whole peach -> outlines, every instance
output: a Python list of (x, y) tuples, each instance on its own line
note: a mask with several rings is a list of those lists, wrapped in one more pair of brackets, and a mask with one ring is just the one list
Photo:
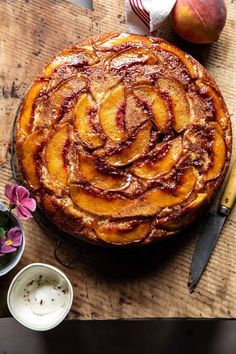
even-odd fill
[(212, 43), (216, 41), (219, 37), (222, 30), (225, 24), (227, 15), (227, 11), (226, 6), (224, 0), (178, 0), (171, 14), (172, 21), (174, 28), (179, 35), (184, 39), (191, 42), (196, 43)]

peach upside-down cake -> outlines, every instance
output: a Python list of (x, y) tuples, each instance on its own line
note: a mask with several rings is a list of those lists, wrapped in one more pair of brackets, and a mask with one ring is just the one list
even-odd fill
[(216, 83), (196, 60), (173, 45), (161, 39), (131, 34), (110, 33), (89, 38), (62, 51), (46, 66), (30, 87), (23, 100), (17, 119), (15, 143), (18, 170), (25, 185), (29, 187), (40, 208), (55, 225), (69, 234), (91, 242), (110, 245), (144, 244), (176, 234), (194, 220), (209, 202), (222, 183), (228, 168), (231, 151), (231, 126), (228, 111)]

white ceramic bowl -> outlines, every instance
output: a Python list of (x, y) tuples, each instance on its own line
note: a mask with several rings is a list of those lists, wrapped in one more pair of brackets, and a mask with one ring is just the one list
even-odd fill
[(48, 264), (38, 263), (33, 263), (22, 269), (14, 278), (10, 285), (7, 296), (7, 302), (9, 310), (14, 318), (23, 325), (34, 330), (43, 331), (51, 329), (58, 325), (67, 315), (71, 307), (73, 299), (73, 289), (71, 283), (64, 273), (57, 268)]

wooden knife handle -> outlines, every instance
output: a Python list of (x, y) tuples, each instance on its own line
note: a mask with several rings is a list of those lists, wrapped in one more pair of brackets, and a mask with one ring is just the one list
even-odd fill
[(229, 209), (229, 210), (233, 207), (236, 197), (236, 161), (234, 161), (225, 189), (222, 197), (220, 202), (220, 206), (222, 206)]

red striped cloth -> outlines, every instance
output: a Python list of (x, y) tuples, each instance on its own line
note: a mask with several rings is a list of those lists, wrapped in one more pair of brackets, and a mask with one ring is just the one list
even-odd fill
[(145, 34), (155, 34), (162, 23), (170, 13), (175, 4), (176, 0), (126, 0), (125, 8), (126, 12), (126, 19), (128, 27), (128, 31), (132, 33)]

